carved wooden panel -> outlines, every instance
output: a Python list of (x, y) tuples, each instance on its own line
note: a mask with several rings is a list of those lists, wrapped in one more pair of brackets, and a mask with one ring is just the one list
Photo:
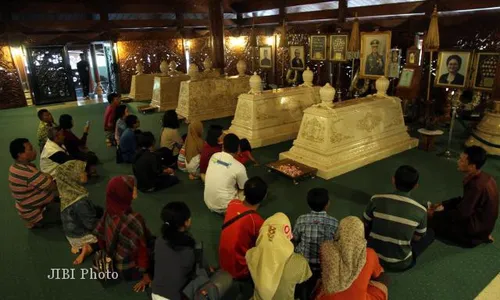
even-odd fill
[(11, 55), (9, 47), (5, 45), (0, 45), (0, 109), (19, 107), (26, 106), (26, 100), (19, 77)]
[(31, 86), (33, 90), (36, 104), (42, 104), (67, 101), (76, 100), (74, 88), (72, 82), (70, 69), (67, 61), (64, 47), (58, 46), (52, 47), (40, 47), (28, 48), (27, 51), (31, 74)]
[(125, 41), (120, 41), (117, 43), (118, 49), (118, 55), (121, 92), (127, 94), (130, 90), (131, 77), (136, 73), (136, 66), (140, 61), (144, 67), (144, 73), (160, 73), (160, 65), (163, 60), (169, 62), (173, 60), (176, 62), (178, 66), (177, 70), (185, 72), (185, 59), (182, 50), (182, 39), (168, 39), (166, 40), (147, 40)]

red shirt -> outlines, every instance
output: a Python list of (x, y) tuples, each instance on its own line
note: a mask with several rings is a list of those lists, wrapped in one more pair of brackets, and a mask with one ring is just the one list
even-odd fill
[(205, 142), (200, 156), (200, 166), (199, 164), (200, 169), (200, 173), (205, 174), (211, 157), (214, 153), (221, 152), (222, 150), (222, 146), (220, 145), (215, 146), (211, 146)]
[(108, 105), (105, 111), (104, 118), (104, 130), (107, 131), (113, 131), (114, 133), (115, 123), (114, 124), (115, 113), (116, 108), (115, 106), (110, 104), (111, 105)]
[[(249, 214), (238, 220), (222, 230), (221, 235), (219, 249), (219, 263), (221, 268), (229, 273), (236, 279), (243, 279), (249, 277), (249, 272), (245, 257), (246, 252), (251, 248), (254, 247), (261, 227), (265, 220), (257, 214)], [(224, 223), (232, 219), (238, 215), (250, 209), (245, 206), (241, 200), (232, 200), (228, 205), (224, 221)]]
[(237, 160), (244, 165), (250, 160), (250, 151), (244, 151), (237, 154)]

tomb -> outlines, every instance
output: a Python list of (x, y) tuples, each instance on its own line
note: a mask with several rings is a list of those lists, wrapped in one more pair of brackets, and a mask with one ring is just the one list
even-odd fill
[(158, 74), (138, 74), (132, 76), (131, 83), (130, 92), (129, 96), (135, 100), (133, 101), (149, 101), (152, 99), (152, 95), (155, 76)]
[(418, 139), (411, 138), (404, 123), (400, 98), (387, 96), (386, 92), (389, 82), (384, 76), (376, 81), (377, 94), (366, 97), (339, 103), (332, 105), (333, 94), (329, 93), (328, 99), (323, 94), (321, 103), (305, 109), (297, 138), (289, 151), (280, 153), (279, 158), (283, 159), (287, 158), (319, 170), (316, 175), (327, 180), (369, 164), (415, 147), (418, 145)]

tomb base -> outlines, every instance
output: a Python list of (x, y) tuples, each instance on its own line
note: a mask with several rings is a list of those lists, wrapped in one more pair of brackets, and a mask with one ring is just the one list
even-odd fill
[(133, 75), (132, 77), (130, 91), (129, 96), (135, 100), (133, 101), (149, 101), (152, 99), (152, 95), (154, 82), (154, 77), (158, 75), (155, 74), (142, 74), (138, 75)]
[(187, 81), (190, 77), (186, 75), (182, 74), (183, 75), (169, 76), (155, 76), (154, 79), (153, 91), (151, 100), (151, 106), (156, 107), (161, 111), (165, 111), (177, 108), (180, 88), (180, 83), (183, 81)]

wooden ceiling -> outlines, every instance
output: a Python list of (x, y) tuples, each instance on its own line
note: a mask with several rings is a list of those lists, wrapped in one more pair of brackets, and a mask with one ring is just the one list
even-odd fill
[[(19, 34), (31, 35), (50, 34), (72, 34), (115, 35), (121, 32), (153, 31), (176, 32), (183, 28), (205, 30), (209, 25), (208, 12), (209, 4), (218, 0), (98, 0), (64, 0), (37, 0), (8, 0), (2, 2), (0, 21), (0, 34), (8, 35)], [(225, 17), (224, 23), (226, 27), (275, 26), (285, 20), (288, 24), (317, 23), (325, 22), (342, 25), (356, 14), (362, 22), (368, 22), (371, 17), (382, 16), (384, 26), (398, 26), (402, 23), (389, 20), (415, 18), (428, 18), (434, 5), (438, 5), (440, 12), (500, 7), (500, 0), (447, 0), (407, 1), (381, 0), (339, 0), (335, 1), (315, 0), (220, 0), (222, 4)], [(267, 10), (274, 10), (265, 15), (257, 13), (252, 17), (248, 17), (248, 13), (262, 12)], [(299, 6), (293, 13), (286, 14), (287, 8)], [(336, 8), (318, 10), (318, 4)]]

